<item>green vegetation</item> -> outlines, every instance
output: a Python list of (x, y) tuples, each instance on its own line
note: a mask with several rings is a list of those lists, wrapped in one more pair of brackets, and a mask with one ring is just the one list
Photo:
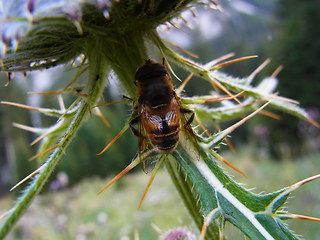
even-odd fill
[[(179, 110), (186, 108), (194, 111), (196, 116), (193, 122), (194, 131), (187, 125), (185, 116), (180, 119), (181, 128), (178, 146), (172, 152), (159, 156), (155, 170), (164, 162), (171, 178), (198, 230), (209, 228), (201, 233), (204, 239), (221, 239), (225, 234), (225, 223), (230, 222), (246, 236), (252, 239), (300, 239), (283, 221), (298, 217), (283, 208), (293, 191), (305, 183), (320, 178), (320, 174), (295, 184), (279, 190), (272, 188), (271, 193), (259, 194), (244, 188), (225, 172), (219, 163), (223, 159), (218, 151), (231, 133), (256, 114), (268, 107), (292, 115), (317, 126), (305, 110), (295, 102), (278, 96), (276, 89), (277, 81), (274, 74), (270, 77), (266, 77), (258, 84), (252, 84), (259, 71), (255, 71), (247, 77), (237, 78), (221, 72), (220, 68), (240, 60), (227, 61), (231, 55), (202, 64), (178, 54), (168, 43), (161, 38), (156, 30), (157, 26), (162, 23), (171, 23), (184, 10), (188, 10), (194, 4), (203, 5), (202, 1), (161, 0), (153, 1), (136, 1), (126, 0), (110, 2), (85, 0), (76, 1), (71, 5), (53, 1), (48, 9), (45, 1), (36, 2), (27, 0), (22, 7), (13, 2), (2, 16), (3, 23), (1, 49), (1, 70), (8, 73), (29, 71), (47, 68), (66, 63), (77, 71), (76, 75), (58, 91), (71, 93), (73, 103), (65, 108), (60, 97), (59, 108), (36, 108), (24, 107), (55, 118), (47, 128), (31, 128), (33, 132), (39, 136), (38, 162), (40, 166), (30, 176), (30, 182), (2, 222), (0, 229), (0, 238), (4, 238), (50, 179), (61, 158), (70, 159), (69, 164), (63, 167), (72, 177), (71, 184), (77, 183), (81, 177), (91, 175), (97, 167), (100, 175), (104, 174), (106, 165), (87, 161), (82, 156), (99, 147), (90, 139), (96, 136), (102, 138), (105, 132), (95, 133), (100, 127), (91, 127), (92, 131), (83, 131), (77, 144), (75, 153), (68, 155), (67, 148), (79, 131), (82, 124), (96, 112), (96, 105), (103, 102), (102, 98), (107, 79), (114, 74), (121, 89), (119, 95), (123, 93), (132, 100), (126, 100), (131, 109), (130, 116), (123, 118), (107, 133), (113, 135), (118, 126), (128, 129), (128, 122), (143, 112), (137, 112), (135, 106), (142, 104), (133, 79), (137, 68), (148, 59), (166, 63), (176, 65), (190, 73), (196, 75), (216, 90), (214, 94), (209, 90), (206, 95), (177, 98)], [(85, 213), (90, 210), (90, 206), (96, 209), (96, 200), (83, 201), (88, 204), (85, 208), (76, 202), (72, 203), (73, 199), (77, 199), (77, 193), (67, 193), (69, 201), (56, 199), (57, 203), (71, 202), (70, 209), (64, 209), (64, 204), (58, 212), (72, 212), (73, 206), (77, 206), (76, 210)], [(154, 147), (147, 141), (146, 146), (126, 169), (131, 169), (142, 161), (154, 160)], [(134, 151), (134, 146), (129, 144), (130, 148), (115, 147), (111, 153), (113, 160), (108, 163), (121, 168), (116, 160), (131, 158), (130, 151)], [(205, 136), (200, 129), (195, 128), (203, 122), (214, 129), (211, 136)], [(120, 217), (113, 217), (126, 226), (123, 221), (128, 221), (131, 227), (143, 225), (144, 220), (131, 221), (132, 214), (128, 219), (122, 221)], [(9, 100), (0, 102), (5, 105), (22, 106)], [(96, 217), (90, 215), (82, 217), (91, 223)], [(46, 205), (55, 206), (49, 198), (44, 197)], [(111, 110), (113, 114), (111, 122), (118, 121), (117, 114)], [(215, 2), (207, 1), (206, 6), (217, 7)], [(226, 98), (224, 94), (229, 95), (229, 102), (216, 103)], [(66, 219), (64, 213), (57, 218), (63, 223)], [(90, 231), (93, 226), (89, 225), (80, 231)], [(231, 126), (230, 121), (241, 118), (239, 122)], [(112, 203), (115, 192), (105, 204)], [(286, 172), (278, 166), (280, 175)], [(183, 89), (179, 88), (175, 91), (180, 95)], [(92, 187), (88, 183), (84, 183), (84, 188)], [(122, 205), (119, 212), (127, 209)], [(124, 194), (129, 200), (130, 192)], [(239, 93), (237, 100), (232, 96)], [(22, 129), (31, 129), (20, 125)], [(84, 75), (83, 81), (78, 77)], [(82, 168), (84, 173), (76, 170)], [(76, 230), (74, 224), (71, 229)]]
[[(161, 231), (165, 232), (175, 227), (184, 226), (193, 231), (197, 231), (191, 219), (188, 215), (166, 171), (159, 172), (140, 210), (137, 209), (141, 197), (149, 177), (140, 170), (139, 173), (127, 175), (98, 197), (97, 192), (108, 180), (93, 178), (87, 178), (70, 189), (47, 193), (40, 196), (31, 206), (7, 240), (32, 239), (36, 240), (45, 239), (74, 239), (82, 235), (90, 239), (119, 239), (126, 236), (133, 240), (135, 232), (140, 236), (139, 240), (158, 239), (158, 234), (153, 225), (157, 226)], [(251, 148), (242, 148), (235, 159), (234, 153), (226, 153), (224, 156), (248, 175), (247, 179), (222, 164), (224, 168), (232, 173), (239, 182), (245, 183), (247, 188), (256, 187), (255, 192), (264, 191), (268, 192), (294, 183), (309, 176), (317, 173), (317, 169), (320, 169), (319, 154), (311, 155), (301, 159), (288, 159), (280, 163), (264, 158), (258, 157)], [(289, 200), (288, 206), (293, 213), (320, 216), (319, 197), (320, 185), (316, 183), (312, 183), (296, 192), (295, 198)], [(320, 235), (318, 223), (295, 220), (291, 220), (287, 223), (299, 234), (303, 234), (306, 239), (317, 239)], [(230, 224), (226, 225), (226, 236), (230, 239), (238, 239), (239, 231)], [(0, 211), (6, 210), (10, 205), (11, 199), (7, 199), (0, 202)]]

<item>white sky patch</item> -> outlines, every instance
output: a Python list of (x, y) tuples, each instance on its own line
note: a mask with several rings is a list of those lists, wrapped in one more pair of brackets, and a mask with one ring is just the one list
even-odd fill
[(201, 32), (202, 37), (206, 40), (209, 40), (218, 37), (222, 32), (222, 26), (219, 22), (213, 15), (208, 12), (203, 11), (199, 14), (198, 19), (198, 26)]
[(257, 10), (255, 6), (252, 4), (246, 1), (238, 0), (232, 0), (234, 1), (230, 1), (230, 5), (235, 9), (240, 12), (250, 15), (255, 15), (257, 14)]
[(160, 25), (158, 28), (158, 32), (162, 38), (166, 39), (168, 41), (173, 43), (177, 45), (185, 48), (190, 46), (191, 44), (192, 39), (191, 39), (189, 34), (181, 30), (175, 29), (169, 29), (168, 31), (168, 26), (164, 25)]
[(218, 18), (215, 17), (215, 14), (221, 14), (217, 11), (213, 12), (214, 11), (199, 10), (196, 17), (193, 16), (190, 11), (186, 11), (182, 13), (183, 18), (188, 22), (186, 23), (182, 21), (174, 20), (172, 21), (181, 29), (177, 29), (172, 26), (168, 25), (160, 25), (158, 28), (158, 32), (161, 37), (179, 46), (186, 48), (190, 46), (193, 40), (193, 36), (192, 29), (196, 29), (200, 31), (200, 36), (205, 40), (210, 40), (216, 38), (222, 34), (222, 26)]
[(62, 71), (61, 67), (55, 67), (57, 68), (52, 68), (44, 70), (40, 70), (35, 72), (29, 72), (27, 73), (28, 77), (30, 75), (33, 82), (32, 91), (44, 91), (48, 89), (52, 86), (53, 82), (57, 79), (63, 70)]

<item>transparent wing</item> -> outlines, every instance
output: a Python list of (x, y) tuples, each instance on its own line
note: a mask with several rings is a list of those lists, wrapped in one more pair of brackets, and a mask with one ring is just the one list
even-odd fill
[(151, 172), (153, 172), (152, 171), (162, 155), (163, 154), (159, 154), (155, 149), (147, 149), (142, 151), (139, 153), (141, 154), (137, 153), (139, 155), (140, 161), (142, 165), (143, 171), (147, 174)]

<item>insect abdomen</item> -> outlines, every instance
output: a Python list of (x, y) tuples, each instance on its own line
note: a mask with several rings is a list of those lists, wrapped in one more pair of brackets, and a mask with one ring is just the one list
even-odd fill
[(165, 125), (163, 128), (156, 131), (150, 132), (149, 137), (153, 146), (160, 152), (163, 153), (167, 153), (173, 151), (177, 144), (179, 140), (179, 133), (180, 129), (179, 125), (175, 125), (171, 126)]

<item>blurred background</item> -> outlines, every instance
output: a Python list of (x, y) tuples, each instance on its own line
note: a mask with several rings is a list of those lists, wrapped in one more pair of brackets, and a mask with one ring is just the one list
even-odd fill
[[(137, 151), (137, 139), (128, 131), (106, 152), (101, 156), (96, 155), (121, 129), (130, 116), (131, 107), (120, 104), (100, 108), (110, 124), (109, 128), (97, 117), (93, 116), (84, 124), (61, 161), (47, 186), (19, 223), (10, 239), (106, 239), (106, 234), (111, 234), (108, 239), (133, 239), (134, 235), (139, 235), (140, 239), (156, 239), (159, 229), (164, 231), (179, 225), (194, 228), (164, 170), (158, 175), (141, 211), (135, 210), (149, 177), (138, 168), (129, 176), (118, 182), (114, 188), (97, 198), (96, 193), (106, 182), (106, 178), (112, 177), (126, 166)], [(208, 9), (197, 9), (197, 16), (188, 11), (184, 14), (188, 27), (183, 23), (180, 30), (166, 25), (159, 28), (161, 36), (199, 56), (197, 61), (204, 63), (231, 52), (237, 57), (256, 55), (260, 57), (227, 66), (221, 70), (235, 76), (244, 77), (250, 75), (265, 59), (270, 58), (272, 62), (256, 77), (256, 83), (273, 72), (281, 64), (283, 69), (278, 76), (279, 80), (278, 90), (281, 96), (298, 100), (314, 120), (320, 121), (320, 69), (318, 65), (320, 49), (320, 4), (318, 0), (301, 1), (271, 0), (267, 1), (251, 0), (240, 0), (224, 1), (220, 0), (223, 11), (215, 11)], [(257, 191), (273, 191), (318, 173), (320, 168), (319, 158), (320, 134), (318, 129), (308, 123), (276, 111), (281, 117), (281, 121), (258, 115), (235, 132), (231, 140), (236, 152), (231, 153), (226, 146), (222, 155), (249, 175), (247, 180), (228, 169), (239, 181), (247, 183), (249, 187), (257, 187)], [(23, 187), (9, 193), (9, 189), (19, 181), (37, 168), (38, 162), (27, 160), (37, 153), (37, 146), (28, 145), (38, 136), (12, 126), (13, 122), (35, 127), (48, 127), (57, 120), (38, 113), (10, 106), (0, 105), (0, 215), (10, 208), (11, 204)], [(7, 77), (1, 72), (0, 79), (0, 100), (21, 103), (37, 107), (59, 108), (57, 97), (53, 95), (45, 96), (26, 93), (30, 91), (50, 91), (63, 88), (77, 72), (67, 67), (57, 67), (50, 70), (28, 73), (26, 78), (21, 74), (17, 74), (6, 88)], [(289, 209), (295, 213), (310, 215), (320, 218), (320, 188), (318, 183), (312, 183), (295, 193), (297, 199), (290, 201)], [(289, 224), (298, 232), (305, 235), (306, 239), (320, 239), (320, 231), (317, 223), (299, 222)], [(117, 87), (116, 77), (110, 74), (110, 84), (104, 93), (104, 101), (109, 102), (121, 100), (123, 94)], [(186, 87), (186, 95), (198, 95), (207, 93), (206, 83), (194, 77)], [(176, 212), (159, 211), (158, 207), (165, 208), (179, 202)], [(69, 106), (75, 98), (71, 95), (62, 94), (65, 105)], [(180, 69), (174, 68), (177, 75), (183, 80), (188, 75)], [(237, 234), (230, 230), (230, 239)], [(124, 197), (130, 194), (130, 198)]]

